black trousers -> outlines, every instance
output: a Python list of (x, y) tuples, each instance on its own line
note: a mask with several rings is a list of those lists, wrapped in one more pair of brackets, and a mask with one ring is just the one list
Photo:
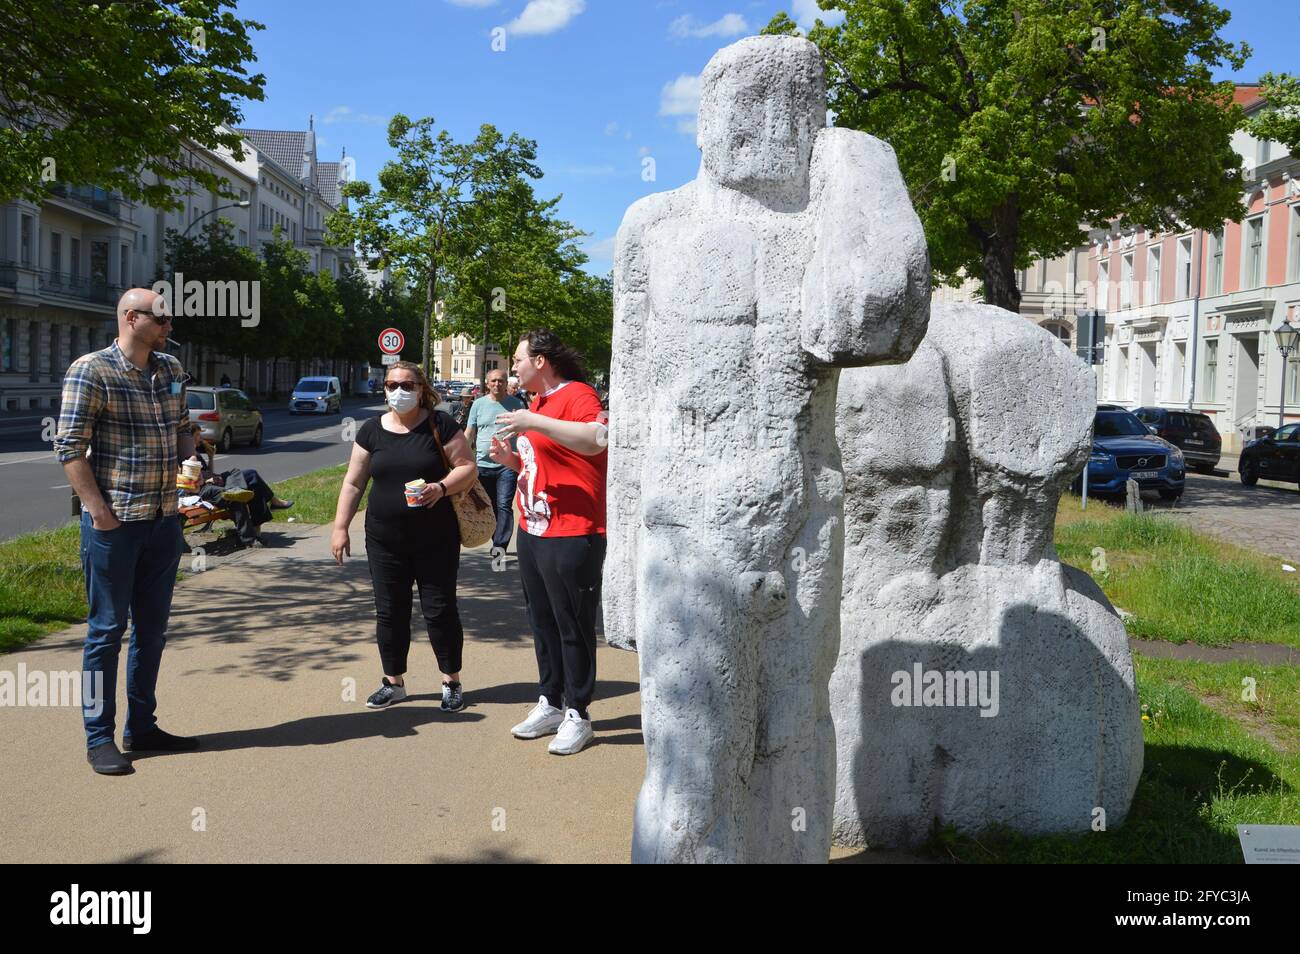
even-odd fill
[(601, 598), (601, 583), (606, 544), (604, 535), (546, 538), (520, 532), (517, 541), (519, 565), (530, 624), (533, 632), (541, 692), (551, 706), (574, 708), (584, 720), (594, 692), (596, 673), (596, 620)]
[(456, 599), (460, 546), (459, 539), (423, 540), (414, 545), (393, 547), (367, 534), (366, 546), (375, 597), (377, 624), (376, 634), (384, 673), (395, 676), (405, 674), (411, 638), (412, 584), (418, 585), (422, 613), (440, 671), (446, 674), (458, 673), (462, 666), (464, 635)]

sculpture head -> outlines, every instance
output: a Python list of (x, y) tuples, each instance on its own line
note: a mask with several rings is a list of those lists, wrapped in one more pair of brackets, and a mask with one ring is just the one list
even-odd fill
[(818, 47), (802, 37), (757, 36), (745, 38), (716, 52), (702, 73), (697, 138), (705, 169), (720, 184), (747, 192), (776, 188), (785, 191), (805, 188), (816, 130), (825, 125), (826, 110), (824, 69)]

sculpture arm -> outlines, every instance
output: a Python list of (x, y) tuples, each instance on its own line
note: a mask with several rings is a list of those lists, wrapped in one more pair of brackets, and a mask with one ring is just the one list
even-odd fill
[(610, 407), (607, 512), (607, 545), (603, 589), (605, 634), (608, 644), (626, 649), (636, 649), (636, 592), (637, 555), (642, 524), (642, 468), (650, 414), (650, 372), (647, 359), (646, 326), (650, 311), (646, 257), (643, 245), (645, 214), (651, 199), (643, 199), (630, 208), (617, 234), (614, 260), (614, 319), (609, 397)]
[(924, 336), (929, 315), (930, 273), (924, 230), (913, 208), (892, 147), (880, 140), (851, 129), (821, 129), (814, 145), (811, 194), (813, 206), (814, 252), (804, 274), (802, 293), (801, 347), (821, 363), (837, 366), (856, 366), (907, 361)]

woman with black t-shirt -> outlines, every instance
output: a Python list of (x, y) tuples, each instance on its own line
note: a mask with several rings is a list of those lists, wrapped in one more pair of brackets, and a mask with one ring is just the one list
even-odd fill
[[(475, 460), (463, 433), (451, 417), (434, 409), (436, 399), (420, 365), (400, 361), (388, 368), (384, 386), (389, 412), (366, 421), (359, 430), (339, 496), (330, 550), (340, 565), (350, 552), (349, 526), (369, 480), (374, 479), (365, 517), (366, 547), (375, 595), (378, 643), (384, 675), (380, 687), (365, 702), (368, 708), (384, 708), (407, 697), (404, 681), (411, 638), (411, 587), (416, 582), (428, 634), (443, 676), (441, 709), (454, 712), (464, 708), (460, 673), (464, 638), (456, 601), (456, 587), (461, 543), (458, 523), (448, 496), (469, 488), (478, 475)], [(453, 466), (449, 473), (440, 446), (440, 442)], [(409, 483), (424, 480), (423, 487), (407, 489)]]

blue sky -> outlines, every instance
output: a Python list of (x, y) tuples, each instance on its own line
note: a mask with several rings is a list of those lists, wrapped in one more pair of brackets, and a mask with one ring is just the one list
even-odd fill
[[(370, 0), (239, 0), (239, 14), (267, 25), (251, 38), (259, 59), (253, 70), (266, 74), (266, 100), (245, 105), (245, 126), (301, 130), (314, 113), (320, 159), (337, 160), (343, 146), (355, 160), (358, 178), (371, 180), (391, 154), (384, 135), (388, 117), (399, 111), (415, 118), (430, 115), (459, 139), (469, 139), (485, 121), (536, 140), (545, 177), (535, 185), (540, 196), (563, 195), (559, 213), (592, 236), (585, 243), (594, 273), (610, 269), (612, 238), (627, 206), (645, 193), (675, 188), (696, 175), (699, 159), (692, 132), (698, 74), (716, 49), (760, 29), (781, 9), (806, 22), (815, 0)], [(1225, 70), (1220, 76), (1248, 83), (1267, 70), (1300, 72), (1293, 41), (1300, 12), (1281, 13), (1271, 0), (1226, 0), (1233, 17), (1224, 35), (1250, 44), (1254, 52), (1245, 69), (1235, 77)], [(655, 181), (642, 180), (644, 157), (654, 159)], [(505, 50), (493, 51), (495, 27), (505, 27)]]

